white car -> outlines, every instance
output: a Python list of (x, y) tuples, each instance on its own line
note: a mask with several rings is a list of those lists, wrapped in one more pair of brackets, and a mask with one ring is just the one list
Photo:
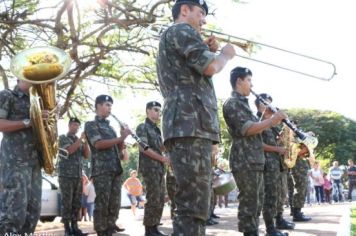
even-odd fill
[[(40, 221), (53, 221), (57, 216), (61, 216), (60, 212), (61, 206), (61, 200), (58, 180), (58, 176), (51, 176), (44, 174), (42, 176), (42, 191), (41, 204), (41, 208)], [(123, 188), (121, 188), (121, 208), (130, 208), (131, 204), (129, 199), (127, 195), (127, 191)]]

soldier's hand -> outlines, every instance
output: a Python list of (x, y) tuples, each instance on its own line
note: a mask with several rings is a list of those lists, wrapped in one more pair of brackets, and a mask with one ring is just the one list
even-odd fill
[(171, 162), (169, 157), (165, 157), (162, 159), (162, 163), (167, 165), (171, 165)]
[(228, 59), (232, 59), (236, 54), (234, 47), (229, 43), (227, 44), (222, 48), (221, 53), (228, 57)]
[(219, 47), (219, 45), (217, 41), (215, 36), (213, 35), (209, 36), (204, 42), (206, 44), (207, 44), (211, 52), (215, 52), (213, 53), (217, 52), (217, 51)]
[(120, 131), (121, 137), (124, 137), (125, 138), (131, 134), (132, 134), (132, 131), (127, 127), (122, 127)]
[(277, 147), (277, 153), (281, 155), (285, 155), (286, 151), (287, 150), (283, 147)]
[(42, 119), (45, 121), (47, 121), (49, 117), (49, 113), (50, 114), (48, 110), (43, 110), (41, 111)]
[(85, 132), (82, 132), (80, 138), (80, 139), (84, 140), (86, 137)]
[(283, 111), (279, 110), (272, 116), (271, 120), (272, 122), (272, 126), (274, 126), (280, 124), (282, 120), (288, 118), (288, 117)]

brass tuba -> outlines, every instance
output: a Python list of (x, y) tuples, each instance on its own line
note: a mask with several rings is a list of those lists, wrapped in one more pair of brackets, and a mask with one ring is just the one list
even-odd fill
[[(12, 58), (10, 68), (13, 74), (19, 79), (27, 81), (34, 85), (30, 89), (30, 116), (33, 129), (37, 137), (40, 146), (43, 169), (48, 174), (52, 174), (54, 170), (54, 159), (57, 155), (59, 150), (58, 143), (57, 116), (56, 87), (56, 83), (55, 81), (65, 76), (70, 68), (71, 62), (70, 56), (64, 51), (58, 48), (49, 46), (45, 46), (41, 47), (36, 47), (25, 50), (19, 53)], [(42, 110), (49, 110), (49, 116), (46, 120), (42, 118)], [(62, 156), (67, 156), (68, 152), (65, 150), (61, 150)]]

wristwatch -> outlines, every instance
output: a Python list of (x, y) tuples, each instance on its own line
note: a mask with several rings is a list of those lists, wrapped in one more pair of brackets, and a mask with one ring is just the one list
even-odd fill
[(25, 119), (22, 121), (26, 128), (29, 128), (31, 123), (31, 120), (29, 119)]

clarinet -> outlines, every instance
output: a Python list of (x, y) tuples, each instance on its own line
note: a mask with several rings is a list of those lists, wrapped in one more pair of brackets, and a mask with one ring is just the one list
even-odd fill
[[(149, 147), (149, 145), (142, 141), (141, 138), (136, 135), (137, 134), (131, 133), (132, 138), (134, 138), (136, 142), (140, 145), (142, 149), (146, 151)], [(119, 124), (121, 128), (125, 127), (124, 123), (121, 122), (115, 115), (111, 114), (110, 114)]]
[[(295, 126), (288, 118), (284, 119), (281, 121), (286, 124), (298, 137), (302, 141), (306, 139), (307, 135), (302, 131)], [(271, 105), (259, 95), (254, 92), (255, 91), (250, 90), (252, 94), (266, 106), (274, 113), (275, 113), (279, 110)]]

